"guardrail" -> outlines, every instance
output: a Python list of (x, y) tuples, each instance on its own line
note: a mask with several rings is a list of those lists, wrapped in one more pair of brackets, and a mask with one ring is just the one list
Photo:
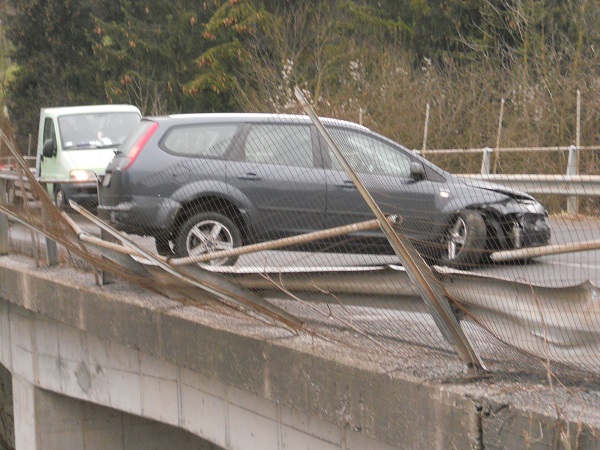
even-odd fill
[(459, 177), (474, 179), (501, 184), (514, 189), (534, 194), (549, 194), (575, 196), (600, 196), (600, 175), (551, 175), (523, 174), (519, 175), (499, 174), (460, 174)]
[(491, 158), (495, 152), (502, 153), (512, 153), (519, 152), (523, 153), (530, 152), (554, 152), (558, 151), (569, 152), (567, 166), (565, 173), (568, 175), (578, 175), (578, 156), (580, 151), (587, 151), (600, 150), (600, 146), (581, 146), (572, 145), (568, 146), (536, 147), (511, 147), (494, 149), (490, 147), (463, 149), (443, 149), (421, 150), (413, 150), (423, 156), (438, 154), (482, 153), (481, 174), (489, 174), (491, 167)]
[[(0, 157), (0, 168), (4, 166), (9, 167), (13, 167), (16, 165), (16, 161), (14, 157)], [(24, 156), (23, 159), (31, 166), (29, 167), (33, 167), (35, 166), (36, 158), (35, 156)]]
[[(502, 184), (512, 188), (534, 194), (551, 194), (568, 195), (567, 212), (572, 215), (578, 214), (578, 207), (577, 196), (600, 196), (600, 175), (579, 175), (579, 156), (581, 151), (600, 151), (600, 146), (583, 146), (571, 145), (569, 146), (535, 147), (518, 147), (498, 148), (494, 149), (490, 147), (465, 149), (451, 149), (413, 150), (425, 157), (430, 155), (441, 154), (482, 153), (482, 157), (480, 174), (459, 174), (462, 176)], [(554, 152), (558, 151), (568, 152), (567, 166), (564, 175), (524, 174), (515, 175), (509, 174), (490, 174), (491, 166), (491, 159), (496, 151), (497, 156), (501, 153)]]

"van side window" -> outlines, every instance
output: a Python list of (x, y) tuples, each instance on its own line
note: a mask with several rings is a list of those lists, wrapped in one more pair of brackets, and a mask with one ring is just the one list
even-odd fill
[(43, 138), (42, 142), (44, 142), (49, 139), (54, 139), (52, 140), (56, 141), (56, 135), (55, 130), (54, 123), (52, 118), (46, 118), (44, 122)]
[(163, 140), (161, 146), (166, 150), (174, 154), (186, 156), (193, 156), (209, 158), (222, 158), (227, 151), (238, 129), (237, 125), (227, 124), (204, 124), (200, 125), (188, 125), (175, 127), (171, 129)]
[[(412, 160), (410, 156), (386, 142), (365, 134), (352, 130), (333, 128), (329, 130), (333, 138), (353, 168), (360, 173), (408, 178), (410, 177), (410, 164)], [(329, 152), (332, 168), (335, 170), (344, 170), (333, 153), (330, 148)]]
[(305, 167), (314, 167), (311, 134), (310, 127), (302, 125), (287, 125), (279, 124), (277, 125), (254, 125), (248, 134), (246, 141), (245, 149), (246, 161), (250, 162)]

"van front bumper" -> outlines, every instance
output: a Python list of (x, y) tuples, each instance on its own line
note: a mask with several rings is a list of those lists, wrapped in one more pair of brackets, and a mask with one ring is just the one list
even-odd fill
[(63, 191), (67, 199), (73, 201), (81, 206), (90, 207), (96, 207), (98, 204), (98, 198), (97, 183), (95, 182), (81, 182), (60, 184), (60, 187)]

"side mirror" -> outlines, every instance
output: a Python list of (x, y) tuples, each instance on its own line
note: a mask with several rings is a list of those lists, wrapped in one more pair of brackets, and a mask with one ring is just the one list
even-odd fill
[(43, 143), (43, 148), (42, 155), (45, 157), (51, 158), (55, 156), (57, 152), (57, 147), (55, 141), (52, 139), (48, 139)]
[(415, 181), (420, 181), (426, 178), (426, 174), (424, 166), (421, 162), (413, 161), (410, 165), (410, 172), (411, 178)]

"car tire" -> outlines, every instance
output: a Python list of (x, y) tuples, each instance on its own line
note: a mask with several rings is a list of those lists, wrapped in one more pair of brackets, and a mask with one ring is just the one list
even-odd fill
[(169, 239), (163, 236), (156, 236), (155, 239), (155, 247), (158, 254), (158, 255), (163, 256), (173, 256), (173, 252), (170, 245)]
[[(178, 231), (175, 238), (174, 247), (175, 254), (180, 257), (184, 257), (232, 248), (239, 247), (242, 242), (240, 231), (234, 222), (228, 216), (215, 212), (204, 212), (192, 216), (185, 221)], [(218, 266), (234, 265), (239, 256), (232, 256), (222, 259), (209, 261), (207, 264)]]
[(475, 211), (464, 210), (460, 212), (453, 220), (448, 228), (443, 242), (444, 246), (443, 254), (441, 260), (442, 264), (452, 267), (465, 269), (472, 268), (480, 264), (484, 256), (484, 251), (486, 244), (486, 224), (481, 214)]
[(66, 211), (69, 209), (67, 197), (66, 196), (63, 189), (59, 186), (56, 186), (55, 191), (55, 204), (57, 208), (61, 211)]

